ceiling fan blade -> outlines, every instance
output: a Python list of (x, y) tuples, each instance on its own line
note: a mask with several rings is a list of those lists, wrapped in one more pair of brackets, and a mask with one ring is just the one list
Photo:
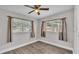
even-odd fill
[(40, 10), (49, 10), (49, 8), (40, 8)]
[(23, 5), (26, 7), (28, 7), (34, 9), (34, 7), (27, 5)]
[(39, 7), (37, 8), (41, 7), (41, 5), (36, 5)]
[(29, 14), (35, 11), (36, 10), (33, 10), (28, 13)]
[(37, 10), (41, 5), (34, 5), (34, 6)]
[(38, 15), (40, 15), (40, 12), (37, 12)]

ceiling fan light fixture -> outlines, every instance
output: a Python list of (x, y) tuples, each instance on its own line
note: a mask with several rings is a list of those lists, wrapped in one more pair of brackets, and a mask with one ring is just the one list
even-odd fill
[(32, 8), (33, 10), (27, 13), (30, 14), (33, 12), (36, 12), (38, 16), (39, 14), (40, 16), (40, 10), (45, 10), (46, 11), (50, 9), (48, 8), (40, 8), (41, 5), (33, 5), (35, 6), (23, 5), (26, 7)]
[(38, 10), (37, 8), (35, 11), (36, 13), (40, 11)]

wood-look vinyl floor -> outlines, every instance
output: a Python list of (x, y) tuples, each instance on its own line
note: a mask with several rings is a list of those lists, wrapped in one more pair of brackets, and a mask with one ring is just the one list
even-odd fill
[(33, 43), (29, 45), (19, 48), (15, 49), (16, 50), (9, 51), (3, 54), (72, 54), (72, 51), (67, 50), (62, 48), (57, 47), (46, 43), (38, 41), (38, 42)]

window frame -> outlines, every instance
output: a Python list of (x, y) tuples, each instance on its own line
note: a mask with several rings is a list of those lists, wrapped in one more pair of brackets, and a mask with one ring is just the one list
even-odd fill
[[(34, 21), (33, 20), (29, 20), (21, 18), (15, 17), (7, 16), (8, 20), (7, 23), (8, 21), (7, 25), (8, 23), (7, 28), (7, 43), (12, 42), (12, 18), (20, 19), (33, 22), (34, 23)], [(31, 35), (32, 38), (36, 36), (35, 35), (34, 29), (33, 27), (31, 33), (32, 37)], [(34, 24), (32, 25), (34, 28)], [(32, 36), (32, 34), (33, 34), (33, 35)]]
[[(61, 22), (60, 26), (61, 24), (61, 28), (62, 26), (62, 22), (61, 19), (63, 18), (57, 18), (59, 19), (47, 20), (45, 21), (46, 25), (45, 26), (46, 32), (51, 32), (56, 33), (60, 31), (59, 28), (58, 29), (58, 31), (57, 32), (53, 31), (48, 31), (47, 28), (47, 22), (52, 21), (54, 21), (59, 20)], [(60, 27), (58, 26), (58, 24), (57, 27)]]
[[(11, 20), (12, 23), (12, 20), (16, 19), (17, 20), (29, 21), (30, 23), (31, 24), (32, 20), (22, 19), (22, 18), (13, 17), (14, 19)], [(13, 32), (13, 29), (12, 30), (13, 33), (23, 33), (26, 32), (26, 31), (20, 31), (20, 32)], [(31, 32), (32, 31), (32, 29), (30, 31), (27, 31), (27, 32)], [(10, 24), (13, 25), (13, 23)], [(11, 26), (13, 28), (13, 27)], [(31, 25), (32, 26), (32, 25)], [(32, 28), (32, 27), (31, 27)]]

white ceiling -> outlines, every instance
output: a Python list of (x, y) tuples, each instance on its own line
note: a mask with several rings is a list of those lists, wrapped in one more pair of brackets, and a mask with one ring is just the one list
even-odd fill
[(25, 15), (36, 18), (37, 19), (43, 18), (54, 14), (57, 13), (63, 12), (67, 10), (72, 9), (74, 7), (71, 5), (43, 5), (40, 7), (49, 8), (49, 11), (40, 11), (40, 15), (39, 16), (34, 12), (30, 14), (27, 13), (33, 9), (26, 7), (22, 5), (0, 5), (0, 9), (4, 9), (5, 10), (10, 11), (21, 14)]

